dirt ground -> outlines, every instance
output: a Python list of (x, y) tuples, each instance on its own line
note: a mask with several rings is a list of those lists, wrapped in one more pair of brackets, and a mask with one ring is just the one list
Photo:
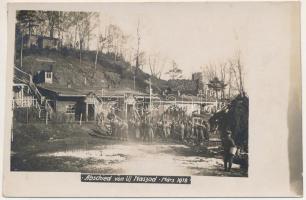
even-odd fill
[[(231, 172), (224, 172), (222, 157), (205, 153), (185, 145), (173, 142), (162, 143), (156, 142), (149, 144), (141, 142), (119, 141), (93, 137), (89, 135), (91, 129), (87, 127), (77, 128), (73, 133), (62, 138), (52, 137), (50, 135), (48, 140), (43, 140), (39, 142), (32, 142), (23, 146), (22, 148), (13, 142), (13, 146), (11, 158), (11, 170), (16, 171), (47, 171), (70, 172), (83, 172), (92, 173), (115, 174), (148, 175), (186, 175), (209, 176), (222, 176), (247, 177), (246, 173), (239, 169), (239, 165), (233, 164), (233, 168)], [(18, 133), (14, 138), (18, 141)], [(59, 128), (58, 135), (63, 130)]]

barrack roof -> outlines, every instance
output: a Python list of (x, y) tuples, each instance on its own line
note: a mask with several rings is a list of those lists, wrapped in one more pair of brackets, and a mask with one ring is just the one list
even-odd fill
[[(93, 88), (95, 87), (87, 88), (80, 88), (74, 87), (70, 88), (62, 86), (56, 85), (43, 84), (38, 86), (38, 88), (50, 91), (50, 92), (54, 93), (58, 96), (63, 97), (85, 97), (92, 93), (99, 97), (110, 97), (124, 97), (125, 94), (130, 94), (136, 96), (149, 96), (149, 94), (134, 90), (130, 89), (111, 89)], [(154, 99), (155, 97), (156, 99), (156, 95), (152, 95)]]

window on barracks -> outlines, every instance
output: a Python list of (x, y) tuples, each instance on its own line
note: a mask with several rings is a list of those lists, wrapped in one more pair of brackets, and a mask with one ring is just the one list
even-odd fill
[(66, 113), (69, 114), (74, 114), (75, 112), (75, 105), (74, 104), (70, 104), (66, 106)]
[(51, 72), (46, 72), (46, 78), (51, 78), (52, 74)]

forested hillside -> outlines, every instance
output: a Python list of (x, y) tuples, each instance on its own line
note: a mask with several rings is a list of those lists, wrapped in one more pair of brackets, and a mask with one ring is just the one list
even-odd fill
[[(149, 83), (151, 79), (153, 92), (161, 94), (164, 90), (183, 93), (197, 93), (195, 83), (189, 79), (181, 80), (182, 70), (178, 66), (174, 60), (168, 60), (157, 55), (151, 55), (141, 50), (141, 36), (138, 23), (136, 41), (133, 40), (133, 36), (125, 34), (119, 26), (101, 21), (100, 13), (90, 12), (73, 12), (17, 11), (17, 17), (15, 42), (15, 65), (25, 71), (33, 75), (38, 72), (47, 68), (52, 68), (53, 74), (53, 84), (66, 87), (68, 83), (72, 87), (118, 88), (123, 89), (127, 88), (134, 89), (139, 91), (148, 92)], [(170, 77), (171, 81), (162, 80), (161, 75), (165, 74)], [(167, 72), (162, 72), (166, 65), (171, 65), (171, 70)], [(147, 68), (147, 73), (143, 71), (145, 65)]]
[[(33, 75), (38, 71), (44, 69), (45, 66), (52, 66), (52, 70), (54, 74), (54, 83), (63, 86), (70, 84), (74, 87), (82, 87), (125, 88), (129, 88), (133, 89), (134, 85), (134, 79), (133, 70), (136, 70), (129, 63), (122, 60), (115, 61), (112, 59), (112, 55), (106, 54), (101, 55), (98, 60), (96, 67), (94, 63), (95, 58), (94, 57), (95, 52), (91, 51), (84, 51), (82, 64), (79, 61), (78, 56), (78, 52), (71, 50), (63, 49), (65, 50), (35, 49), (28, 49), (23, 51), (23, 64), (22, 69), (27, 72)], [(139, 70), (135, 79), (136, 90), (144, 90), (149, 85), (144, 81), (151, 76)], [(15, 63), (19, 67), (20, 59), (17, 53)]]

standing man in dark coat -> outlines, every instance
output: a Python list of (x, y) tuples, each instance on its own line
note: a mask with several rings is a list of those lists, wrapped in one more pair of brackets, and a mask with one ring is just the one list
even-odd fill
[(145, 138), (145, 129), (146, 125), (145, 118), (143, 118), (141, 119), (140, 128), (140, 137), (144, 142)]
[(120, 139), (120, 127), (119, 120), (115, 117), (113, 121), (114, 127), (113, 128), (114, 132), (113, 135), (115, 138), (116, 139)]
[(127, 122), (123, 121), (121, 124), (121, 138), (123, 141), (127, 141), (128, 139), (128, 129), (129, 127)]
[(174, 139), (175, 133), (175, 124), (173, 123), (176, 123), (172, 120), (170, 127), (170, 136), (173, 140)]
[(114, 113), (114, 111), (112, 108), (111, 111), (108, 113), (107, 118), (110, 122), (111, 130), (111, 135), (114, 136), (115, 136), (115, 117), (116, 117)]
[(231, 136), (231, 131), (228, 130), (226, 133), (226, 137), (225, 135), (223, 142), (224, 152), (224, 170), (226, 171), (230, 171), (231, 169), (233, 160), (233, 156), (235, 155), (234, 149), (236, 146), (234, 141)]
[(203, 126), (204, 130), (203, 128), (204, 132), (204, 135), (206, 140), (209, 141), (209, 130), (208, 123), (205, 121), (203, 121), (203, 124), (204, 128)]

